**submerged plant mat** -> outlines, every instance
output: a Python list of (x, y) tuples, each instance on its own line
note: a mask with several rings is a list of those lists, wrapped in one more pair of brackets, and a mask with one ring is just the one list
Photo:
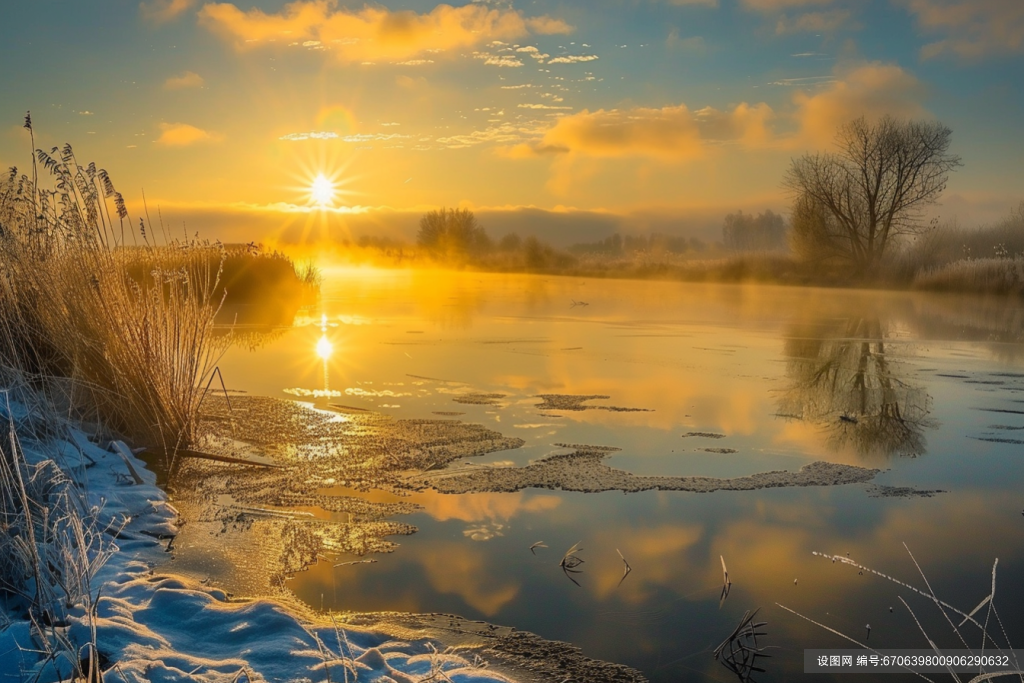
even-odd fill
[(238, 595), (286, 595), (286, 577), (325, 556), (342, 554), (359, 555), (392, 551), (396, 545), (386, 537), (415, 533), (416, 528), (389, 518), (415, 511), (419, 506), (405, 502), (377, 502), (354, 495), (332, 495), (332, 488), (364, 493), (372, 489), (400, 495), (409, 489), (402, 475), (444, 467), (451, 461), (519, 447), (524, 443), (480, 426), (452, 420), (397, 420), (379, 413), (342, 409), (323, 411), (297, 402), (261, 397), (233, 396), (229, 402), (222, 396), (208, 396), (203, 415), (206, 432), (194, 451), (219, 457), (251, 460), (276, 465), (271, 467), (230, 464), (196, 457), (182, 458), (169, 487), (186, 523), (173, 546), (176, 571), (212, 581)]
[(465, 393), (452, 398), (453, 402), (470, 405), (498, 405), (501, 399), (505, 398), (506, 394), (496, 393)]
[(541, 488), (583, 492), (597, 492), (615, 490), (634, 492), (656, 489), (707, 493), (720, 490), (736, 491), (795, 486), (826, 486), (869, 482), (880, 470), (818, 461), (805, 465), (796, 471), (774, 471), (733, 478), (656, 476), (640, 476), (605, 465), (602, 461), (618, 448), (569, 444), (556, 444), (573, 450), (569, 453), (552, 455), (522, 468), (463, 468), (440, 472), (429, 472), (410, 478), (410, 483), (416, 486), (433, 488), (440, 492), (453, 494), (473, 492), (513, 492), (528, 488)]
[(542, 403), (537, 404), (536, 408), (543, 410), (560, 410), (569, 411), (602, 410), (614, 412), (652, 412), (652, 410), (644, 408), (597, 405), (589, 405), (588, 402), (594, 400), (606, 400), (611, 397), (604, 395), (578, 395), (556, 394), (541, 394), (536, 397), (542, 399)]

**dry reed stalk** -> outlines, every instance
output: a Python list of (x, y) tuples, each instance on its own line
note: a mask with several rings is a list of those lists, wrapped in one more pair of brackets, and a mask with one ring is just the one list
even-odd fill
[[(223, 299), (223, 287), (218, 291), (225, 254), (223, 247), (195, 241), (154, 246), (145, 234), (146, 224), (140, 220), (138, 228), (148, 246), (127, 249), (123, 240), (128, 211), (105, 171), (79, 165), (69, 144), (62, 149), (35, 151), (32, 180), (12, 169), (0, 190), (0, 363), (54, 387), (56, 378), (74, 379), (70, 400), (79, 406), (92, 404), (103, 422), (172, 453), (196, 440), (203, 381), (209, 378), (229, 339), (213, 335), (214, 318)], [(53, 178), (53, 189), (39, 188), (36, 167), (41, 164)], [(106, 203), (110, 198), (116, 207), (117, 225)]]
[[(981, 636), (980, 651), (982, 655), (990, 645), (999, 653), (1008, 653), (1017, 669), (974, 676), (968, 683), (977, 683), (1007, 676), (1017, 677), (1024, 683), (1024, 671), (1015, 656), (1003, 623), (995, 607), (996, 574), (998, 565), (998, 558), (993, 564), (990, 593), (969, 614), (938, 598), (925, 574), (908, 546), (903, 544), (925, 584), (926, 590), (922, 590), (893, 577), (860, 564), (844, 556), (813, 552), (814, 556), (842, 563), (885, 579), (928, 599), (936, 606), (962, 646), (973, 653), (975, 649), (970, 647), (960, 628), (969, 623), (978, 628)], [(837, 630), (820, 623), (784, 605), (776, 603), (781, 608), (868, 651), (877, 651)], [(941, 649), (927, 632), (918, 617), (902, 597), (897, 597), (908, 611), (932, 650), (941, 656)], [(990, 634), (989, 623), (993, 616), (1003, 637), (1002, 645)], [(988, 610), (983, 624), (973, 617), (985, 606)], [(919, 672), (903, 667), (909, 672), (925, 680), (931, 680)], [(950, 617), (950, 613), (964, 618), (956, 625)], [(950, 674), (956, 682), (961, 680), (951, 669)]]

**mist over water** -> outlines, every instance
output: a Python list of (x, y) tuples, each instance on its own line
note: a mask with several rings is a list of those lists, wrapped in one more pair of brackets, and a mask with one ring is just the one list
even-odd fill
[[(577, 645), (589, 656), (634, 666), (653, 681), (730, 680), (732, 675), (709, 654), (733, 630), (746, 610), (761, 607), (773, 656), (759, 680), (787, 680), (801, 670), (803, 648), (844, 646), (843, 641), (777, 607), (777, 602), (861, 640), (869, 623), (872, 647), (928, 647), (897, 595), (905, 598), (941, 647), (962, 647), (931, 602), (879, 577), (811, 554), (840, 555), (924, 589), (905, 542), (941, 598), (968, 612), (990, 591), (992, 562), (999, 557), (997, 604), (1012, 644), (1024, 643), (1021, 444), (1024, 427), (1024, 310), (1014, 301), (907, 293), (622, 281), (430, 271), (326, 270), (321, 308), (300, 312), (294, 326), (257, 344), (235, 346), (219, 364), (232, 390), (377, 411), (399, 418), (467, 421), (525, 441), (524, 447), (472, 459), (473, 464), (522, 468), (578, 444), (618, 448), (603, 463), (639, 475), (740, 477), (825, 461), (881, 470), (870, 483), (701, 493), (665, 491), (583, 493), (544, 489), (450, 495), (430, 491), (404, 496), (335, 490), (372, 499), (414, 502), (423, 510), (397, 518), (419, 529), (376, 563), (332, 566), (357, 557), (330, 558), (295, 576), (288, 587), (314, 608), (354, 611), (444, 612), (506, 625)], [(543, 395), (591, 395), (575, 409), (540, 407)], [(558, 566), (564, 552), (580, 541), (581, 573), (568, 576)], [(721, 606), (722, 558), (728, 565), (732, 589)], [(624, 580), (622, 554), (632, 570)]]

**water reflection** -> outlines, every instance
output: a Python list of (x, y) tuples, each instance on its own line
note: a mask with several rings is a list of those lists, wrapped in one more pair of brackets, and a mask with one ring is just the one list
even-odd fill
[[(1024, 604), (1019, 492), (1024, 484), (1018, 445), (977, 438), (1014, 436), (1024, 425), (1019, 400), (1024, 392), (1024, 373), (1018, 362), (1023, 317), (1019, 304), (900, 293), (691, 285), (398, 271), (329, 280), (323, 309), (336, 329), (324, 331), (322, 316), (300, 318), (305, 327), (256, 353), (230, 353), (223, 365), (230, 386), (279, 397), (285, 387), (309, 387), (297, 396), (312, 397), (325, 365), (342, 403), (413, 420), (452, 419), (481, 424), (527, 441), (523, 448), (473, 459), (473, 463), (505, 461), (520, 467), (551, 454), (557, 442), (619, 446), (613, 465), (639, 474), (741, 476), (825, 459), (890, 468), (878, 475), (878, 485), (947, 490), (937, 496), (871, 498), (862, 486), (705, 494), (667, 492), (576, 494), (554, 491), (444, 495), (429, 490), (399, 499), (368, 491), (366, 500), (419, 503), (422, 511), (394, 518), (420, 529), (373, 565), (334, 566), (324, 561), (289, 584), (308, 604), (344, 610), (404, 610), (453, 613), (524, 629), (581, 646), (587, 655), (637, 666), (655, 683), (725, 678), (709, 652), (736, 626), (745, 610), (761, 606), (770, 626), (769, 642), (782, 648), (766, 681), (799, 678), (803, 648), (843, 646), (836, 638), (775, 608), (777, 601), (853, 635), (867, 622), (884, 647), (921, 647), (920, 632), (882, 579), (812, 557), (812, 550), (843, 555), (917, 585), (920, 577), (901, 543), (907, 542), (941, 596), (968, 611), (984, 596), (993, 558), (999, 556), (1001, 605)], [(610, 395), (609, 405), (649, 408), (654, 412), (540, 411), (538, 393)], [(557, 561), (577, 541), (582, 541), (581, 589), (564, 579)], [(455, 404), (453, 396), (472, 392), (505, 394), (499, 405)], [(728, 563), (733, 592), (720, 611), (721, 555)], [(317, 351), (324, 336), (335, 347), (328, 364)], [(1022, 633), (1020, 610), (1005, 620), (1011, 633)], [(722, 439), (679, 438), (689, 432), (720, 432)], [(624, 582), (619, 551), (633, 568)], [(586, 300), (590, 306), (571, 308), (571, 300)]]
[(787, 372), (793, 383), (780, 399), (780, 413), (819, 423), (825, 429), (827, 446), (834, 451), (850, 449), (865, 457), (916, 456), (926, 453), (924, 430), (929, 425), (931, 398), (923, 387), (909, 380), (895, 346), (887, 343), (886, 325), (877, 317), (855, 317), (832, 324), (822, 324), (809, 329), (796, 329), (786, 340)]

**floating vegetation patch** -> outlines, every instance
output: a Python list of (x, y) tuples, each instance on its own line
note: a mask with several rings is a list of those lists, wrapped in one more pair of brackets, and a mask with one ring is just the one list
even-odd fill
[(994, 437), (971, 437), (977, 440), (987, 442), (1001, 443), (1017, 445), (1024, 445), (1024, 440), (1014, 439), (1010, 439)]
[(505, 398), (506, 394), (494, 393), (469, 393), (459, 395), (453, 398), (453, 402), (472, 405), (497, 405), (501, 399)]
[(557, 447), (579, 451), (598, 452), (610, 453), (619, 452), (621, 449), (617, 447), (597, 445), (579, 444), (557, 442), (552, 445)]
[(736, 453), (739, 452), (735, 449), (729, 448), (716, 448), (711, 447), (707, 448), (699, 449), (709, 453), (728, 454)]
[(689, 432), (681, 436), (682, 438), (695, 437), (709, 438), (718, 439), (725, 438), (726, 435), (718, 433), (704, 432)]
[[(360, 497), (357, 492), (375, 489), (401, 494), (408, 489), (401, 479), (402, 472), (432, 470), (456, 460), (519, 447), (524, 443), (479, 426), (451, 420), (399, 420), (371, 411), (332, 405), (333, 411), (322, 411), (291, 401), (245, 396), (232, 397), (230, 408), (223, 396), (209, 397), (204, 405), (205, 434), (190, 457), (182, 459), (170, 483), (175, 503), (186, 522), (176, 542), (176, 570), (213, 580), (232, 592), (249, 595), (283, 595), (286, 577), (316, 561), (318, 556), (348, 554), (357, 556), (392, 551), (396, 545), (386, 537), (414, 533), (416, 528), (389, 518), (418, 510), (418, 506), (404, 501), (376, 502)], [(348, 491), (343, 496), (330, 492), (339, 488)]]
[(447, 384), (458, 385), (463, 385), (467, 383), (463, 382), (436, 378), (426, 376), (422, 376), (413, 374), (407, 374), (406, 376), (411, 378), (425, 381), (436, 382)]
[(454, 411), (433, 411), (432, 414), (442, 416), (460, 416), (465, 414), (464, 412)]
[(612, 406), (603, 406), (585, 405), (586, 402), (594, 400), (606, 400), (611, 397), (604, 395), (575, 395), (553, 394), (543, 394), (536, 396), (544, 401), (535, 407), (544, 410), (564, 410), (568, 411), (603, 410), (615, 412), (652, 412), (652, 409)]
[(1011, 414), (1024, 415), (1024, 411), (1007, 409), (987, 408), (974, 408), (977, 410), (987, 412), (993, 412), (998, 413)]
[(867, 487), (868, 496), (874, 498), (901, 498), (924, 497), (933, 497), (938, 494), (949, 492), (944, 490), (932, 490), (918, 489), (910, 487), (896, 487), (877, 484)]
[(968, 375), (951, 374), (943, 373), (936, 373), (936, 377), (954, 378), (961, 379), (969, 379)]
[(823, 462), (807, 464), (795, 472), (775, 471), (734, 478), (653, 476), (640, 476), (605, 465), (602, 461), (618, 448), (581, 446), (570, 453), (552, 455), (521, 468), (470, 468), (462, 467), (441, 472), (417, 474), (405, 479), (408, 486), (419, 489), (432, 488), (440, 492), (456, 494), (474, 492), (513, 492), (528, 488), (562, 489), (567, 491), (594, 492), (616, 490), (631, 492), (657, 489), (699, 492), (754, 490), (768, 488), (799, 486), (826, 486), (869, 482), (880, 470)]
[(988, 428), (998, 430), (1024, 430), (1024, 426), (1019, 426), (997, 425), (989, 425)]

